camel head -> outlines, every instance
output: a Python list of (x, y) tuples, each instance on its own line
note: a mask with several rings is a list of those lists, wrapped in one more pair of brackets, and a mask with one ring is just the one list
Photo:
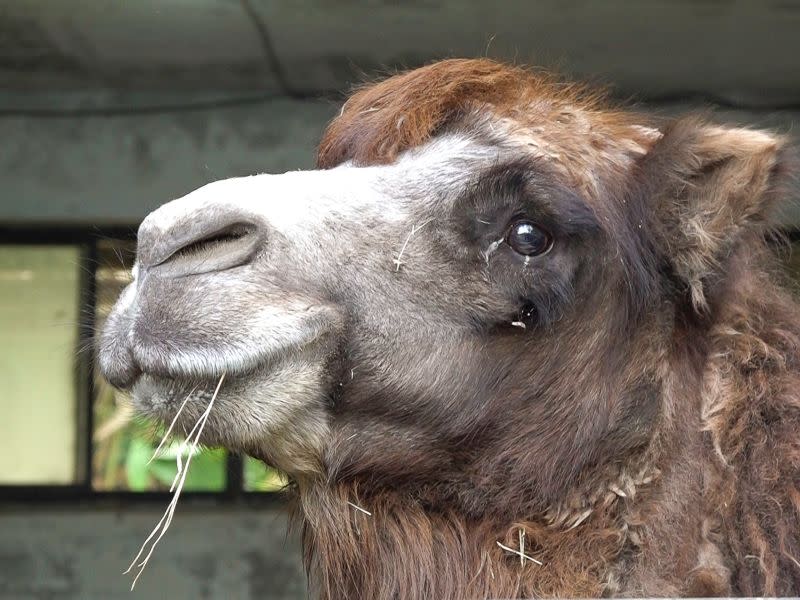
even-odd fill
[(219, 379), (226, 375), (200, 441), (251, 454), (285, 470), (301, 487), (356, 480), (363, 499), (383, 489), (410, 496), (425, 510), (456, 513), (468, 519), (540, 519), (553, 527), (578, 527), (610, 488), (616, 502), (669, 469), (669, 460), (685, 450), (698, 451), (704, 421), (699, 401), (712, 330), (731, 295), (741, 289), (745, 264), (762, 256), (782, 168), (782, 139), (760, 131), (714, 126), (699, 118), (658, 124), (641, 115), (615, 109), (598, 93), (536, 73), (483, 60), (450, 60), (403, 74), (354, 93), (319, 144), (318, 170), (256, 175), (214, 182), (160, 207), (141, 223), (133, 282), (122, 294), (101, 336), (99, 359), (102, 371), (114, 385), (131, 390), (137, 411), (168, 423), (188, 396), (178, 425), (189, 431), (205, 409)]

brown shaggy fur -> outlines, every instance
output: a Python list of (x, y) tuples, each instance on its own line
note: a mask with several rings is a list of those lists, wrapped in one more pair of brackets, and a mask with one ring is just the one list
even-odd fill
[[(333, 449), (326, 459), (328, 482), (299, 482), (307, 564), (322, 598), (476, 598), (626, 595), (798, 595), (800, 586), (800, 308), (779, 284), (768, 234), (788, 165), (784, 139), (754, 131), (715, 127), (700, 119), (682, 119), (661, 129), (657, 136), (643, 118), (608, 108), (602, 97), (580, 86), (563, 85), (547, 76), (485, 60), (452, 60), (403, 74), (357, 92), (329, 127), (319, 148), (319, 165), (327, 169), (347, 160), (363, 165), (392, 162), (398, 154), (449, 128), (469, 131), (481, 118), (512, 125), (512, 130), (529, 134), (536, 149), (546, 153), (595, 205), (612, 190), (620, 205), (597, 210), (611, 228), (635, 217), (634, 229), (646, 232), (634, 252), (652, 254), (660, 291), (641, 317), (621, 309), (575, 326), (575, 347), (564, 358), (577, 373), (572, 385), (601, 385), (597, 374), (585, 373), (592, 349), (582, 350), (580, 337), (595, 331), (624, 331), (626, 323), (602, 329), (608, 319), (638, 323), (625, 352), (619, 350), (620, 370), (607, 377), (648, 382), (641, 397), (654, 397), (657, 408), (648, 412), (642, 405), (620, 406), (610, 397), (604, 411), (641, 415), (595, 447), (585, 446), (594, 456), (547, 506), (526, 503), (524, 490), (501, 486), (483, 508), (463, 509), (457, 491), (448, 503), (428, 489), (405, 485), (403, 458), (372, 457), (395, 466), (398, 481), (372, 480)], [(530, 448), (518, 443), (505, 449), (503, 466), (525, 465)], [(572, 460), (554, 448), (548, 459), (555, 463)], [(525, 476), (516, 467), (509, 472), (509, 482)]]
[(415, 147), (448, 128), (471, 130), (490, 108), (493, 119), (510, 123), (537, 136), (528, 142), (544, 153), (551, 153), (557, 164), (571, 180), (583, 188), (587, 187), (585, 176), (600, 162), (607, 162), (614, 157), (640, 153), (654, 141), (647, 129), (639, 126), (645, 120), (626, 111), (613, 109), (604, 91), (575, 83), (565, 83), (547, 74), (485, 60), (454, 59), (440, 62), (395, 76), (379, 84), (363, 88), (348, 99), (339, 116), (331, 122), (318, 146), (317, 164), (320, 168), (328, 168), (349, 160), (359, 165), (392, 163), (402, 151)]

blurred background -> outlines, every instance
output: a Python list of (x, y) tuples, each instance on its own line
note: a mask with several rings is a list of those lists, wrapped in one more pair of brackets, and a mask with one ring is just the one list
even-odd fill
[[(568, 76), (611, 86), (615, 96), (664, 115), (714, 107), (717, 119), (791, 132), (800, 118), (800, 0), (525, 0), (489, 3), (475, 0), (344, 1), (311, 0), (0, 0), (0, 441), (0, 598), (306, 598), (297, 536), (288, 533), (283, 475), (258, 462), (212, 449), (195, 456), (175, 521), (132, 594), (122, 573), (167, 506), (177, 455), (187, 456), (178, 440), (149, 462), (164, 430), (132, 416), (128, 401), (99, 378), (92, 370), (92, 337), (130, 276), (137, 224), (153, 208), (218, 178), (313, 167), (316, 140), (353, 85), (439, 58), (484, 56), (557, 69)], [(800, 225), (800, 209), (787, 210), (783, 225), (793, 240)]]

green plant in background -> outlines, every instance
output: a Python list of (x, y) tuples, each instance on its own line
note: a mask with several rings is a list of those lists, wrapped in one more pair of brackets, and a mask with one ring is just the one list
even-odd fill
[[(177, 472), (177, 457), (180, 455), (184, 465), (189, 457), (191, 448), (177, 440), (161, 450), (158, 455), (151, 460), (155, 447), (149, 442), (140, 438), (133, 438), (130, 443), (125, 462), (125, 469), (129, 490), (142, 491), (153, 488), (153, 479), (161, 486), (168, 488), (174, 480)], [(220, 491), (225, 489), (227, 453), (220, 449), (201, 449), (193, 456), (183, 487), (184, 491)]]
[[(117, 393), (107, 384), (98, 381), (98, 392), (94, 408), (95, 421), (92, 483), (96, 490), (158, 491), (168, 490), (176, 474), (178, 453), (185, 464), (191, 450), (181, 444), (181, 439), (177, 438), (163, 447), (157, 456), (153, 456), (165, 429), (141, 418), (134, 418), (132, 408), (125, 396)], [(201, 448), (194, 455), (184, 483), (184, 490), (212, 492), (224, 490), (226, 486), (227, 454), (223, 449)], [(268, 492), (280, 490), (287, 484), (285, 475), (254, 458), (247, 457), (244, 461), (243, 481), (245, 491)]]
[(281, 490), (288, 485), (288, 480), (284, 473), (267, 465), (260, 460), (250, 457), (246, 457), (244, 461), (244, 488), (246, 491), (267, 492), (272, 492)]

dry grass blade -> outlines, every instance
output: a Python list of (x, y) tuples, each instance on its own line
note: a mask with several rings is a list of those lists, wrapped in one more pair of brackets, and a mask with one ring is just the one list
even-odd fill
[[(184, 471), (184, 466), (182, 460), (183, 454), (189, 445), (189, 459), (193, 456), (197, 448), (197, 442), (192, 443), (192, 440), (199, 439), (199, 433), (197, 433), (199, 427), (204, 426), (205, 420), (205, 412), (198, 420), (187, 435), (185, 439), (181, 442), (175, 456), (177, 468), (176, 475), (171, 484), (169, 491), (171, 493), (175, 490), (176, 486), (179, 482), (181, 476)], [(216, 398), (216, 391), (211, 401)], [(206, 411), (210, 412), (210, 405)]]
[(532, 562), (538, 565), (543, 565), (542, 561), (536, 559), (528, 555), (523, 552), (524, 549), (516, 550), (501, 543), (502, 542), (497, 541), (496, 543), (498, 547), (505, 551), (513, 554), (520, 557), (521, 561), (527, 560)]
[(420, 230), (428, 224), (431, 220), (429, 220), (422, 223), (423, 224), (413, 226), (410, 232), (406, 238), (399, 252), (397, 257), (393, 261), (396, 267), (396, 272), (398, 272), (403, 264), (402, 259), (404, 253), (409, 242), (414, 235)]
[[(191, 459), (197, 451), (200, 437), (225, 377), (225, 373), (223, 373), (217, 385), (213, 395), (206, 409), (200, 417), (184, 443), (190, 445), (190, 450), (185, 465), (178, 459), (178, 471), (172, 485), (171, 490), (174, 489), (174, 495), (163, 515), (143, 544), (131, 564), (125, 572), (127, 574), (136, 566), (138, 571), (131, 585), (131, 591), (135, 587), (136, 583), (143, 572), (153, 553), (156, 546), (169, 528), (191, 463)], [(153, 540), (147, 553), (142, 561), (138, 562), (144, 552), (149, 541)], [(179, 458), (181, 452), (177, 452)]]
[(348, 506), (349, 505), (353, 508), (363, 513), (368, 516), (372, 516), (372, 513), (369, 511), (349, 501), (347, 501)]

